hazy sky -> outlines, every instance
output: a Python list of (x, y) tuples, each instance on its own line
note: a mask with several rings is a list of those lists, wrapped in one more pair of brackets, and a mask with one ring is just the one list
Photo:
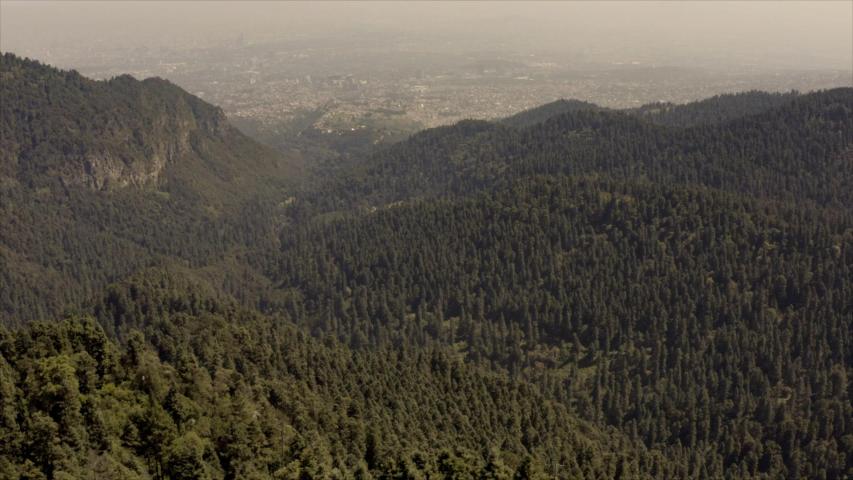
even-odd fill
[(277, 38), (336, 36), (368, 32), (401, 34), (421, 38), (429, 36), (447, 39), (434, 48), (455, 48), (585, 52), (613, 57), (641, 57), (643, 61), (671, 64), (711, 61), (737, 65), (750, 64), (776, 68), (828, 68), (853, 70), (853, 1), (759, 2), (620, 2), (468, 3), (446, 2), (394, 3), (389, 2), (313, 3), (281, 2), (25, 2), (0, 0), (0, 49), (28, 56), (61, 58), (73, 51), (113, 48), (203, 45), (217, 44), (242, 33), (249, 41), (265, 41)]

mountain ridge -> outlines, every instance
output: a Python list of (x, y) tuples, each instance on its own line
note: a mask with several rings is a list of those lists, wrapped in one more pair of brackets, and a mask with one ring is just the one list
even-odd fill
[[(773, 97), (780, 105), (732, 118), (723, 122), (676, 127), (651, 121), (646, 115), (602, 109), (571, 109), (519, 129), (502, 125), (480, 124), (473, 136), (470, 122), (424, 131), (399, 144), (376, 152), (348, 165), (315, 202), (376, 206), (418, 198), (464, 195), (500, 184), (504, 179), (533, 174), (604, 174), (623, 178), (646, 177), (663, 182), (691, 183), (772, 198), (798, 199), (848, 209), (853, 203), (853, 170), (844, 160), (843, 152), (853, 145), (853, 88), (841, 88), (802, 95)], [(725, 101), (738, 101), (742, 97), (732, 96)], [(774, 136), (769, 144), (766, 135)]]
[(0, 73), (4, 81), (0, 91), (3, 147), (0, 168), (5, 184), (16, 182), (30, 188), (39, 188), (58, 180), (63, 188), (85, 187), (94, 190), (113, 190), (127, 187), (163, 189), (169, 181), (182, 181), (187, 184), (188, 177), (195, 177), (209, 184), (196, 190), (202, 194), (207, 187), (226, 189), (228, 183), (248, 175), (256, 179), (299, 173), (297, 163), (251, 141), (229, 124), (222, 110), (189, 94), (167, 80), (151, 78), (140, 81), (125, 75), (102, 81), (90, 80), (73, 71), (64, 71), (6, 53), (0, 57)]

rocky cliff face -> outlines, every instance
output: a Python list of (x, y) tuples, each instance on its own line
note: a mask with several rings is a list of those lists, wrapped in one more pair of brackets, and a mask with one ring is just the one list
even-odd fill
[(123, 149), (101, 149), (87, 152), (82, 155), (66, 158), (66, 168), (60, 174), (63, 184), (69, 186), (83, 186), (96, 190), (107, 190), (130, 187), (143, 188), (155, 186), (163, 181), (163, 173), (168, 166), (178, 161), (184, 156), (192, 153), (195, 145), (210, 137), (221, 138), (230, 127), (221, 111), (214, 118), (201, 120), (185, 115), (183, 119), (162, 115), (148, 132), (137, 131), (130, 133), (125, 132), (121, 137), (126, 137), (126, 146), (135, 143), (132, 147)]

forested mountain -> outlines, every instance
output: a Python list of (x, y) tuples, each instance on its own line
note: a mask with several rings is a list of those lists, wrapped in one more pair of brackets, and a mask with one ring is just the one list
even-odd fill
[[(0, 334), (0, 472), (12, 478), (840, 478), (853, 477), (853, 179), (853, 88), (798, 94), (748, 92), (686, 105), (615, 111), (564, 101), (498, 124), (473, 120), (422, 132), (295, 185), (262, 155), (238, 164), (244, 151), (263, 151), (225, 124), (208, 129), (218, 110), (200, 103), (188, 124), (202, 147), (168, 161), (154, 181), (68, 181), (66, 176), (87, 153), (63, 152), (66, 137), (98, 150), (114, 144), (107, 133), (82, 141), (77, 113), (60, 114), (55, 127), (71, 132), (34, 149), (25, 140), (44, 123), (8, 120), (16, 161), (4, 168), (1, 243), (4, 330)], [(98, 102), (85, 94), (77, 100), (16, 100), (15, 118), (38, 118), (47, 111), (85, 112)], [(7, 56), (9, 79), (27, 69), (86, 85), (90, 81)], [(53, 98), (33, 79), (3, 84), (11, 98)], [(147, 150), (130, 146), (119, 172), (137, 172)], [(177, 94), (154, 105), (178, 112), (195, 101)], [(128, 116), (144, 113), (139, 94), (128, 94)], [(199, 191), (187, 180), (213, 174), (225, 193), (203, 180)], [(263, 173), (218, 176), (219, 161), (230, 171)], [(93, 82), (92, 89), (112, 89), (111, 83)], [(189, 175), (203, 164), (215, 172)], [(150, 80), (133, 87), (147, 93)], [(122, 128), (98, 128), (119, 136)]]
[(2, 156), (0, 164), (4, 185), (16, 184), (33, 189), (57, 183), (68, 189), (81, 185), (93, 190), (114, 190), (129, 186), (158, 188), (164, 191), (189, 191), (211, 202), (224, 202), (227, 194), (234, 195), (240, 185), (254, 184), (261, 178), (295, 166), (246, 138), (229, 124), (219, 108), (206, 103), (164, 80), (155, 78), (139, 81), (125, 75), (106, 81), (93, 81), (73, 72), (63, 71), (6, 53), (0, 59), (2, 111)]
[(0, 263), (0, 316), (9, 324), (58, 314), (63, 305), (93, 294), (105, 285), (144, 266), (178, 261), (197, 266), (264, 235), (262, 229), (247, 227), (259, 197), (280, 196), (293, 185), (300, 172), (298, 159), (287, 159), (245, 137), (227, 123), (221, 110), (192, 96), (164, 80), (150, 79), (140, 82), (126, 75), (102, 82), (87, 79), (74, 72), (62, 71), (6, 53), (0, 57), (0, 152)]

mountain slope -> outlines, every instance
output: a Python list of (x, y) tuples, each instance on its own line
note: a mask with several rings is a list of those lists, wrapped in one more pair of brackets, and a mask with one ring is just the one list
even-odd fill
[(104, 285), (145, 266), (176, 261), (196, 266), (209, 264), (232, 249), (259, 242), (278, 227), (265, 205), (277, 205), (300, 177), (300, 164), (252, 141), (228, 124), (221, 111), (161, 79), (135, 80), (127, 76), (101, 82), (87, 79), (74, 72), (62, 71), (6, 53), (0, 59), (0, 196), (3, 200), (0, 209), (0, 316), (8, 323), (55, 315), (66, 305), (98, 291)]
[[(106, 336), (97, 323), (81, 317), (50, 324), (37, 323), (13, 333), (0, 335), (0, 427), (4, 440), (0, 448), (0, 472), (11, 478), (38, 470), (56, 479), (66, 476), (109, 478), (349, 478), (373, 475), (382, 478), (468, 478), (490, 474), (506, 479), (516, 471), (525, 478), (544, 478), (543, 463), (560, 463), (563, 473), (578, 478), (611, 477), (617, 472), (649, 479), (652, 471), (669, 471), (665, 462), (648, 455), (641, 446), (614, 432), (607, 433), (575, 418), (563, 404), (526, 382), (514, 381), (462, 362), (452, 349), (437, 346), (416, 350), (378, 349), (351, 351), (336, 342), (312, 339), (280, 319), (246, 311), (181, 272), (153, 271), (109, 288), (93, 309), (102, 325), (123, 325), (126, 343), (120, 345)], [(538, 465), (540, 476), (530, 474)]]
[(420, 201), (282, 232), (282, 263), (270, 274), (291, 297), (277, 307), (317, 336), (332, 335), (358, 349), (414, 344), (414, 348), (437, 343), (456, 347), (469, 362), (537, 383), (542, 389), (562, 396), (582, 418), (642, 439), (647, 448), (670, 460), (679, 478), (761, 477), (774, 478), (843, 478), (853, 465), (847, 451), (852, 425), (844, 420), (823, 429), (822, 422), (853, 416), (848, 391), (850, 319), (853, 314), (853, 218), (827, 209), (760, 200), (706, 188), (555, 175), (520, 179), (508, 185), (460, 199)]
[(37, 188), (57, 182), (68, 189), (80, 186), (95, 190), (113, 190), (130, 186), (168, 189), (169, 182), (180, 182), (201, 195), (210, 189), (224, 189), (243, 180), (254, 181), (272, 176), (280, 178), (297, 173), (297, 165), (250, 141), (228, 123), (221, 109), (208, 104), (164, 80), (155, 78), (138, 81), (129, 76), (120, 76), (107, 81), (93, 81), (73, 72), (62, 71), (6, 53), (0, 59), (0, 97), (2, 104), (0, 115), (0, 131), (3, 144), (0, 165), (3, 184), (19, 184), (28, 188)]

